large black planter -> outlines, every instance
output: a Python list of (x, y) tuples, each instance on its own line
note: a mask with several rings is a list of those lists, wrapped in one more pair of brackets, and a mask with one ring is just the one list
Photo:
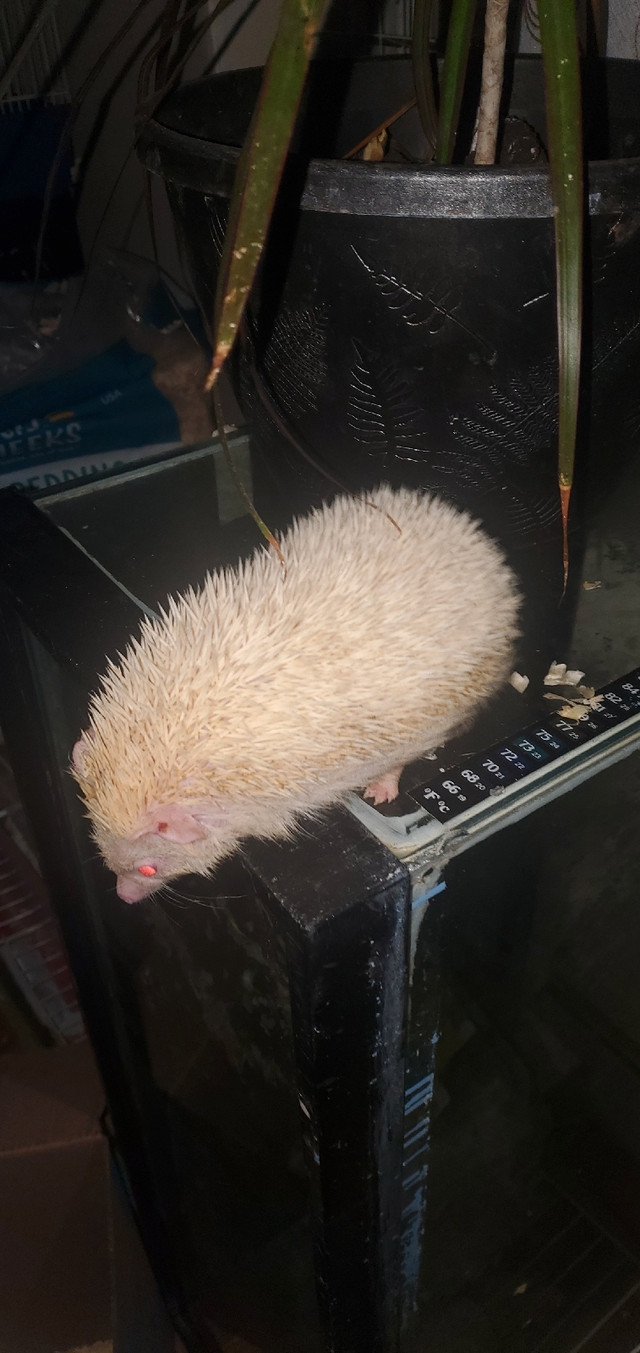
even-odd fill
[[(232, 368), (236, 392), (271, 476), (302, 500), (335, 488), (287, 438), (286, 429), (327, 473), (352, 488), (387, 479), (429, 486), (472, 508), (507, 546), (536, 610), (535, 631), (548, 631), (547, 656), (552, 658), (561, 588), (560, 533), (556, 479), (557, 383), (553, 212), (546, 164), (468, 169), (385, 163), (374, 165), (336, 159), (412, 94), (409, 62), (397, 58), (317, 66), (311, 80), (298, 137), (262, 273), (251, 297), (247, 334), (236, 350)], [(585, 377), (579, 461), (591, 465), (598, 494), (635, 444), (639, 422), (637, 378), (640, 309), (640, 67), (620, 61), (591, 66), (585, 71), (587, 152), (596, 158), (589, 166)], [(214, 275), (240, 143), (255, 99), (260, 71), (229, 73), (179, 89), (143, 133), (140, 150), (147, 166), (163, 175), (204, 314), (211, 317)], [(510, 108), (545, 132), (542, 72), (538, 58), (522, 58), (509, 74)], [(403, 119), (397, 134), (416, 150), (416, 128)]]

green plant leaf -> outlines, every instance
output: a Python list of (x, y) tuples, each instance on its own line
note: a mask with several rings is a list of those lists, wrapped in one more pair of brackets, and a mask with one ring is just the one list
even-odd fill
[(0, 74), (0, 100), (3, 100), (9, 91), (13, 82), (17, 76), (35, 40), (57, 7), (59, 0), (41, 0), (35, 10), (29, 17), (29, 24), (24, 32), (20, 42), (10, 58), (5, 70)]
[(412, 38), (412, 62), (415, 93), (422, 127), (432, 154), (435, 149), (438, 132), (438, 120), (433, 83), (430, 47), (430, 33), (433, 8), (433, 0), (415, 0), (414, 7)]
[[(164, 40), (160, 40), (147, 52), (141, 65), (138, 80), (138, 116), (146, 111), (150, 119), (164, 98), (175, 86), (186, 65), (208, 30), (212, 30), (218, 16), (232, 4), (235, 0), (219, 0), (213, 9), (209, 9), (201, 21), (195, 22), (198, 12), (205, 6), (206, 0), (198, 0), (188, 7), (181, 15), (175, 27), (176, 51), (172, 54), (168, 63), (166, 80), (160, 79), (159, 58)], [(240, 18), (242, 22), (257, 0), (249, 0), (249, 5)], [(220, 54), (215, 51), (212, 59), (213, 65)]]
[(579, 396), (582, 331), (584, 187), (580, 76), (576, 8), (573, 0), (537, 0), (541, 47), (544, 65), (547, 115), (547, 136), (555, 217), (559, 394), (558, 470), (563, 522), (563, 554), (565, 587), (568, 573), (568, 516), (573, 477)]
[(447, 32), (447, 38), (440, 85), (440, 100), (438, 133), (435, 157), (437, 163), (444, 165), (451, 163), (453, 155), (466, 74), (469, 51), (477, 0), (453, 0)]
[(263, 248), (295, 121), (309, 64), (327, 6), (327, 0), (283, 0), (279, 23), (264, 74), (258, 101), (239, 161), (229, 212), (229, 218), (218, 276), (214, 309), (214, 354), (206, 388), (213, 386), (234, 342)]
[(276, 552), (286, 574), (286, 563), (280, 547), (273, 533), (258, 513), (242, 481), (234, 463), (229, 447), (225, 429), (223, 412), (220, 401), (219, 388), (214, 388), (212, 395), (217, 428), (223, 452), (227, 466), (235, 485), (247, 508), (250, 515), (267, 542)]

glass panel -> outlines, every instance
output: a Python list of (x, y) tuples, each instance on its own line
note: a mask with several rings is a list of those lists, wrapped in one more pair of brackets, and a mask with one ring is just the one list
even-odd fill
[[(66, 924), (74, 927), (74, 906), (88, 909), (108, 997), (107, 1009), (89, 1011), (94, 1039), (97, 1022), (103, 1021), (123, 1060), (123, 1080), (111, 1104), (121, 1164), (131, 1166), (133, 1152), (126, 1135), (127, 1104), (133, 1098), (143, 1124), (145, 1158), (168, 1229), (174, 1273), (196, 1328), (239, 1331), (267, 1353), (315, 1353), (321, 1349), (309, 1231), (308, 1201), (293, 1057), (285, 940), (256, 885), (239, 860), (231, 861), (217, 873), (215, 889), (206, 880), (190, 878), (143, 907), (124, 907), (114, 895), (112, 879), (97, 858), (69, 775), (62, 786), (73, 834), (64, 840), (66, 851), (78, 850), (83, 876), (82, 896), (65, 902)], [(66, 766), (87, 697), (31, 635), (27, 638), (55, 766)]]
[[(128, 592), (152, 609), (190, 584), (199, 584), (207, 570), (227, 564), (263, 543), (234, 486), (218, 442), (168, 459), (78, 487), (42, 496), (38, 504)], [(478, 751), (555, 708), (541, 682), (542, 672), (553, 658), (585, 673), (585, 682), (596, 688), (631, 671), (640, 661), (637, 620), (640, 609), (640, 549), (637, 526), (640, 515), (640, 468), (629, 456), (615, 460), (613, 454), (606, 481), (595, 477), (589, 488), (586, 508), (575, 507), (587, 524), (583, 536), (573, 538), (570, 592), (555, 639), (553, 625), (539, 616), (535, 588), (549, 604), (548, 555), (542, 552), (539, 564), (520, 561), (531, 581), (523, 610), (524, 651), (530, 656), (535, 677), (524, 696), (508, 687), (479, 717), (472, 732), (450, 741), (438, 764), (450, 766), (471, 749)], [(235, 433), (230, 440), (234, 461), (244, 483), (273, 527), (288, 516), (287, 499), (262, 477), (257, 479), (247, 436)], [(403, 790), (432, 778), (434, 766), (429, 761), (420, 763), (403, 777)], [(381, 809), (382, 816), (398, 816), (415, 808), (405, 796)]]
[[(261, 540), (238, 494), (219, 443), (214, 444), (40, 498), (39, 506), (112, 576), (118, 584), (152, 608), (189, 585), (201, 582), (206, 571), (232, 560)], [(237, 434), (229, 438), (234, 464), (249, 494), (252, 490), (251, 462), (247, 437)]]
[[(427, 1225), (417, 1325), (406, 1333), (407, 1353), (429, 1346), (452, 1353), (569, 1353), (629, 1353), (639, 1339), (640, 1187), (640, 1009), (637, 991), (638, 761), (630, 757), (451, 860), (444, 873), (441, 960), (429, 953), (428, 996), (442, 971), (442, 1028), (435, 1088)], [(238, 860), (215, 876), (215, 897), (190, 879), (162, 900), (132, 910), (115, 904), (111, 884), (95, 861), (74, 799), (76, 830), (84, 845), (89, 898), (111, 975), (112, 1000), (107, 1017), (118, 1025), (158, 1170), (185, 1287), (194, 1310), (207, 1320), (212, 1313), (268, 1351), (320, 1347), (313, 1297), (305, 1178), (302, 1170), (282, 935)], [(40, 500), (41, 507), (115, 578), (119, 586), (150, 606), (260, 542), (247, 517), (228, 518), (213, 446)], [(542, 652), (583, 671), (596, 688), (638, 668), (640, 467), (629, 459), (611, 466), (607, 484), (591, 483), (584, 539), (575, 538), (564, 647)], [(409, 769), (400, 801), (379, 816), (416, 810), (406, 791), (453, 765), (472, 766), (469, 756), (552, 712), (540, 682), (521, 697), (511, 688), (438, 759)], [(84, 697), (34, 644), (33, 653), (57, 762), (63, 766), (84, 718)], [(546, 555), (529, 563), (549, 596)], [(562, 774), (562, 760), (552, 758), (549, 790)], [(587, 741), (576, 752), (575, 768), (591, 754)], [(536, 635), (529, 610), (524, 625)]]
[(633, 755), (552, 804), (461, 855), (446, 868), (442, 906), (442, 998), (419, 1317), (406, 1350), (446, 1349), (448, 1353), (570, 1353), (628, 1353), (637, 1345), (640, 1326), (640, 996), (637, 976), (640, 946), (637, 882), (640, 872), (640, 761)]
[[(480, 763), (468, 760), (469, 754), (498, 748), (499, 740), (557, 717), (573, 690), (581, 701), (577, 687), (545, 687), (542, 679), (551, 661), (565, 663), (570, 672), (584, 673), (578, 684), (598, 691), (615, 683), (612, 703), (603, 705), (608, 715), (584, 709), (585, 717), (594, 714), (593, 737), (597, 726), (614, 726), (611, 712), (617, 702), (619, 715), (632, 714), (640, 705), (640, 532), (640, 462), (637, 457), (616, 455), (613, 445), (606, 478), (594, 472), (583, 502), (575, 505), (576, 518), (583, 524), (571, 539), (571, 570), (568, 594), (560, 610), (560, 578), (555, 595), (548, 587), (548, 559), (540, 558), (537, 595), (535, 586), (528, 591), (522, 611), (523, 651), (528, 651), (533, 667), (519, 670), (532, 679), (524, 695), (507, 686), (460, 737), (450, 739), (435, 757), (412, 764), (401, 778), (401, 797), (376, 811), (381, 818), (396, 818), (416, 811), (416, 802), (409, 796), (419, 785), (440, 784), (451, 766), (481, 771)], [(568, 731), (559, 748), (566, 752), (589, 736), (586, 722), (578, 733)], [(557, 616), (565, 614), (555, 633), (548, 617), (555, 606)], [(632, 674), (632, 686), (625, 690), (620, 679)], [(538, 604), (540, 595), (547, 598), (544, 614)], [(524, 753), (528, 771), (536, 769)], [(434, 799), (433, 816), (441, 819)], [(540, 627), (536, 643), (536, 625)]]

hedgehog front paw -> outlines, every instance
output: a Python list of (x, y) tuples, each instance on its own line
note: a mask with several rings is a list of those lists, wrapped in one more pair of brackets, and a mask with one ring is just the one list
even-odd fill
[(374, 805), (378, 806), (383, 803), (392, 802), (399, 794), (399, 779), (403, 768), (399, 767), (388, 772), (369, 784), (364, 791), (364, 798), (373, 800)]

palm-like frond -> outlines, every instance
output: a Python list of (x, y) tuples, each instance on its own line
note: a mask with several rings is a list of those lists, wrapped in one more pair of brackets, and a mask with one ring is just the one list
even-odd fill
[(559, 384), (559, 428), (558, 437), (559, 479), (563, 524), (563, 554), (565, 587), (569, 568), (568, 537), (568, 516), (573, 477), (580, 385), (583, 295), (583, 227), (584, 199), (580, 77), (576, 11), (573, 4), (559, 4), (557, 0), (538, 0), (541, 49), (545, 68), (548, 146), (555, 215)]

